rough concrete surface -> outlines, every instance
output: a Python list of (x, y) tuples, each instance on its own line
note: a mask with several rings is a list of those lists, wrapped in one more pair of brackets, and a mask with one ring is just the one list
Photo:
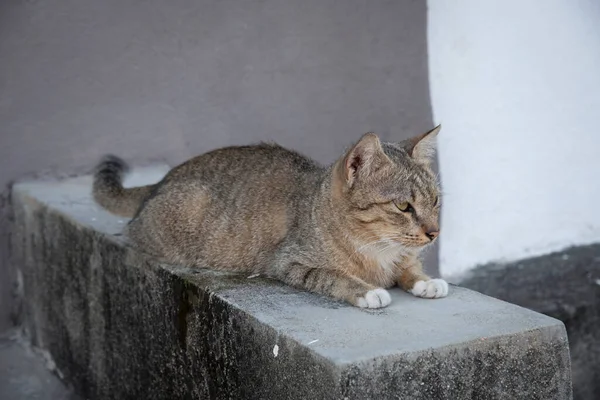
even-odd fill
[(52, 361), (30, 347), (16, 331), (4, 333), (0, 338), (0, 399), (7, 400), (75, 400), (79, 399), (59, 379), (52, 371), (53, 367)]
[(500, 299), (532, 309), (563, 321), (568, 333), (572, 366), (573, 391), (575, 400), (597, 400), (600, 396), (600, 244), (570, 248), (560, 252), (507, 264), (486, 265), (478, 268), (462, 281), (461, 285)]
[[(436, 300), (417, 299), (397, 289), (392, 290), (392, 305), (382, 310), (365, 311), (265, 279), (161, 265), (130, 248), (119, 234), (125, 222), (95, 207), (89, 195), (91, 181), (88, 176), (57, 183), (21, 183), (13, 191), (16, 225), (13, 247), (23, 275), (26, 329), (36, 345), (48, 350), (67, 379), (80, 395), (90, 398), (197, 399), (562, 399), (571, 399), (570, 368), (567, 338), (563, 324), (552, 318), (458, 287), (452, 287), (448, 298)], [(162, 168), (138, 171), (139, 180), (155, 181)]]
[[(432, 127), (427, 61), (427, 5), (425, 1), (353, 0), (244, 0), (48, 0), (40, 1), (4, 0), (0, 9), (0, 193), (13, 180), (43, 171), (79, 172), (90, 168), (104, 153), (115, 153), (136, 163), (163, 158), (174, 164), (205, 151), (227, 145), (274, 140), (323, 161), (330, 161), (362, 133), (372, 130), (396, 141)], [(0, 195), (0, 331), (7, 326), (14, 275), (7, 262), (8, 222), (7, 202)], [(431, 252), (430, 263), (437, 264), (436, 252)]]

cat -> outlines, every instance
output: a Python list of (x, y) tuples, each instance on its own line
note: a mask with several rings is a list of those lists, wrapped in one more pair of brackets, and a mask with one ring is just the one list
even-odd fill
[(134, 246), (166, 263), (259, 274), (279, 280), (294, 287), (329, 296), (362, 308), (381, 308), (390, 304), (391, 298), (386, 289), (396, 285), (418, 297), (439, 298), (448, 295), (448, 285), (443, 279), (432, 279), (423, 272), (418, 253), (438, 238), (440, 199), (437, 178), (430, 166), (439, 126), (426, 133), (398, 143), (383, 143), (374, 132), (365, 134), (331, 166), (325, 167), (298, 153), (274, 144), (263, 144), (221, 148), (193, 158), (174, 168), (157, 184), (132, 188), (122, 187), (122, 179), (128, 168), (125, 162), (116, 156), (105, 156), (96, 169), (92, 191), (95, 201), (109, 212), (131, 218), (124, 232)]

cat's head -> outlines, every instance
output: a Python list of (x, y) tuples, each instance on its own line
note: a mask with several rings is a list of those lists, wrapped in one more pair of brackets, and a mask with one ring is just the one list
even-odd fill
[(429, 132), (398, 143), (382, 143), (374, 133), (367, 133), (339, 160), (336, 166), (334, 180), (338, 189), (340, 203), (350, 224), (348, 233), (360, 244), (376, 243), (379, 248), (386, 245), (401, 245), (406, 248), (421, 248), (433, 242), (439, 234), (439, 218), (440, 202), (438, 181), (430, 165), (435, 151), (436, 137), (440, 129), (440, 125)]

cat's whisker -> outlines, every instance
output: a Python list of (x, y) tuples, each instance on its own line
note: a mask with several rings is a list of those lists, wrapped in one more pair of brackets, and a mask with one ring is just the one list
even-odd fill
[[(359, 235), (358, 236), (353, 238), (355, 240), (359, 241), (363, 239), (371, 239), (384, 240), (393, 239), (394, 237), (398, 237), (398, 233), (393, 231), (382, 231), (377, 234), (370, 232)], [(390, 235), (388, 236), (385, 235)]]
[(381, 235), (385, 235), (390, 234), (394, 235), (398, 233), (397, 232), (387, 231), (382, 231), (377, 233), (371, 232), (365, 232), (356, 236), (352, 237), (356, 240), (368, 238), (374, 239), (372, 238), (379, 239)]
[(396, 247), (400, 247), (400, 245), (399, 243), (395, 243), (391, 242), (393, 243), (388, 243), (388, 245), (382, 249), (379, 250), (379, 253), (383, 253), (392, 248)]
[(349, 262), (356, 254), (364, 252), (364, 250), (370, 246), (380, 243), (385, 243), (389, 241), (389, 237), (385, 237), (375, 241), (370, 242), (364, 245), (358, 247), (352, 252), (348, 255), (347, 262)]
[(380, 238), (377, 240), (367, 243), (363, 245), (359, 246), (359, 249), (363, 249), (363, 248), (367, 247), (381, 243), (386, 243), (390, 241), (397, 240), (398, 238), (398, 236), (385, 236), (381, 238)]
[(366, 244), (361, 246), (356, 249), (359, 251), (361, 251), (368, 247), (373, 246), (380, 243), (385, 243), (389, 240), (386, 238), (378, 240)]

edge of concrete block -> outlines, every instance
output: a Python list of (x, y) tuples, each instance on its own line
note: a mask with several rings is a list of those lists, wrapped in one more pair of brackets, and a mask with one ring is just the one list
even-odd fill
[[(89, 176), (58, 183), (23, 183), (13, 188), (16, 217), (21, 225), (12, 241), (24, 278), (26, 325), (35, 343), (51, 352), (56, 362), (81, 395), (92, 398), (139, 396), (147, 398), (259, 398), (263, 399), (330, 398), (370, 398), (453, 399), (487, 395), (492, 398), (571, 399), (569, 352), (564, 325), (559, 321), (455, 286), (449, 299), (431, 301), (414, 298), (397, 290), (392, 292), (394, 302), (389, 309), (374, 311), (359, 310), (334, 301), (296, 290), (266, 279), (161, 265), (130, 248), (118, 233), (124, 223), (94, 207), (89, 198)], [(445, 315), (446, 331), (435, 323)], [(419, 329), (411, 331), (408, 321)], [(464, 335), (451, 331), (464, 329)]]

